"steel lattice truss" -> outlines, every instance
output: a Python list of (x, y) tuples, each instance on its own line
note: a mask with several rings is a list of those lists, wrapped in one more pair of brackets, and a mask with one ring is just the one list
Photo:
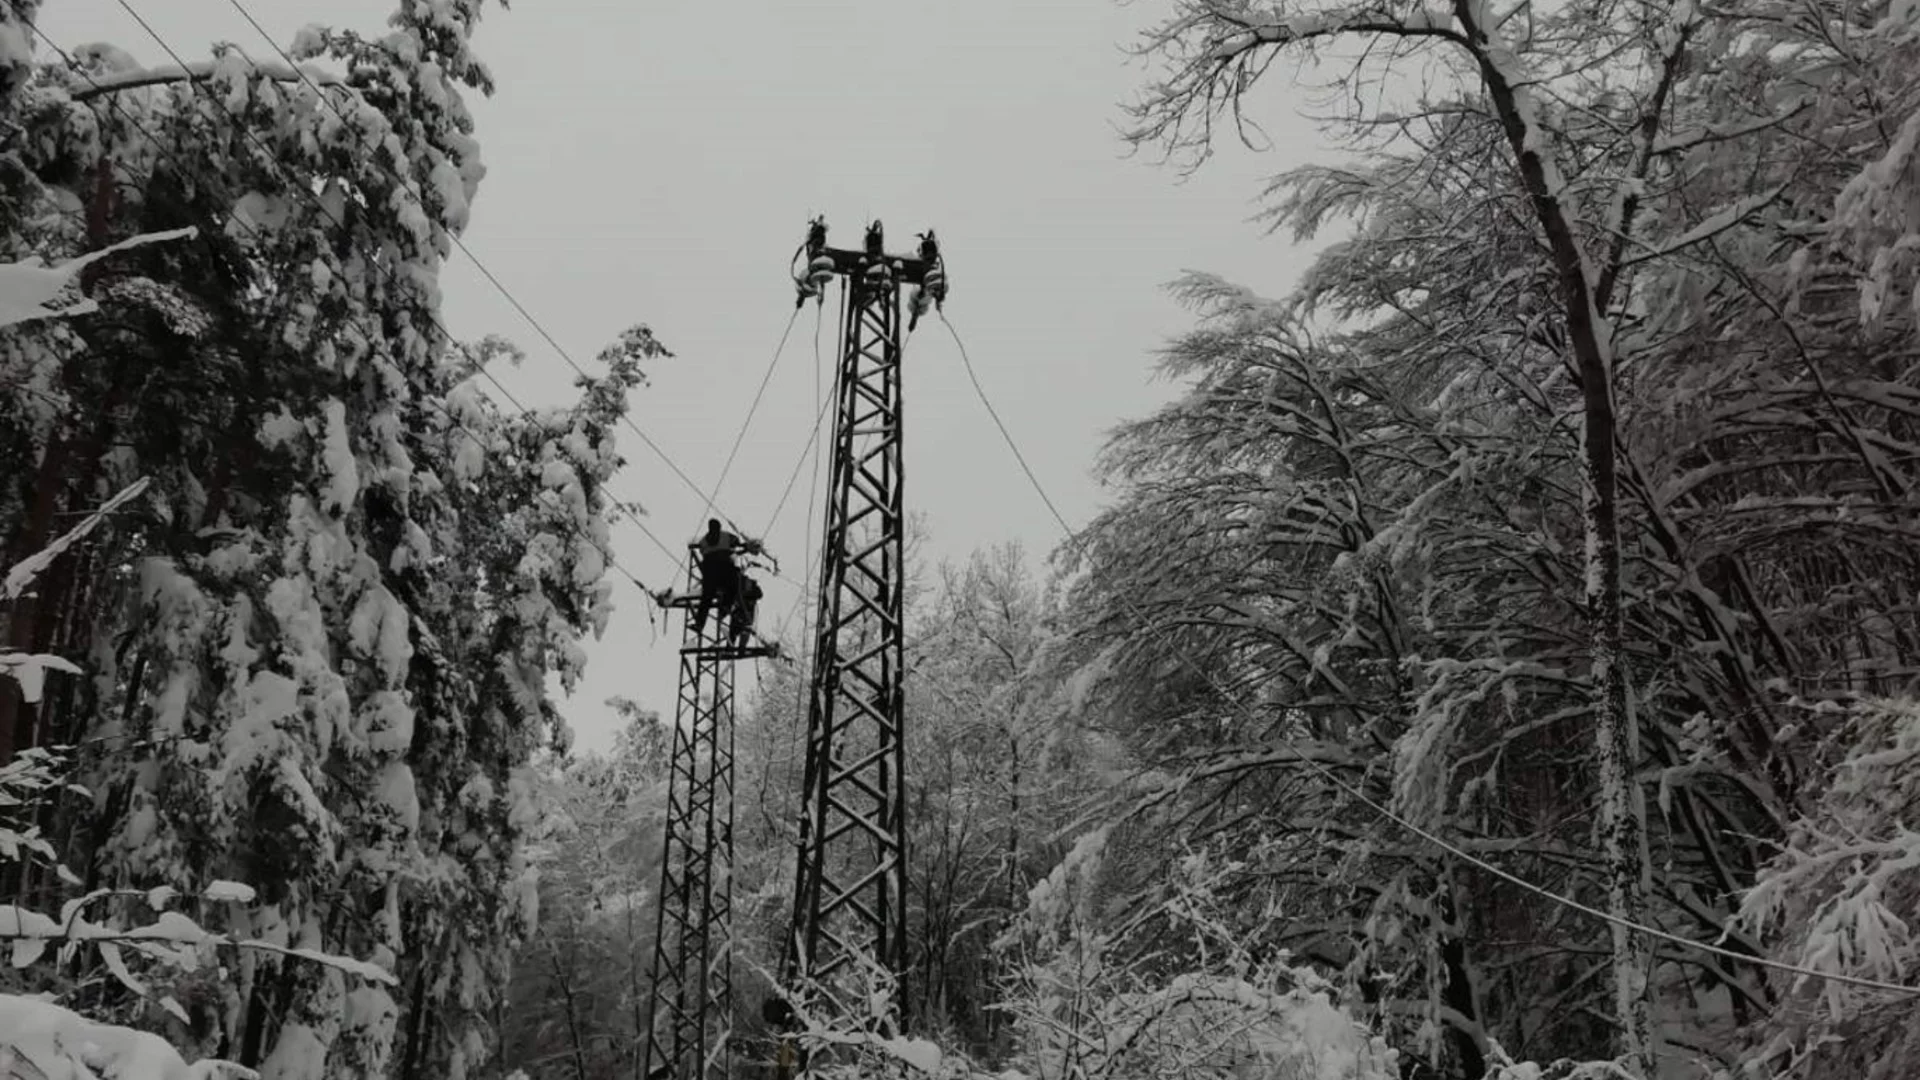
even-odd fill
[[(716, 611), (699, 632), (689, 620), (683, 631), (678, 698), (671, 756), (667, 830), (657, 913), (646, 1068), (647, 1080), (721, 1080), (728, 1076), (727, 1054), (731, 1012), (731, 871), (733, 860), (734, 662), (771, 654), (770, 648), (735, 648), (725, 643), (728, 612)], [(684, 611), (697, 606), (698, 578), (695, 566), (687, 593), (667, 603)]]
[(915, 284), (943, 296), (944, 281), (930, 234), (918, 259), (882, 254), (879, 224), (873, 224), (861, 253), (827, 249), (822, 224), (808, 242), (809, 269), (818, 284), (830, 274), (845, 277), (843, 331), (802, 796), (794, 910), (786, 963), (789, 991), (829, 993), (831, 1010), (867, 1013), (867, 976), (882, 973), (894, 980), (893, 1011), (901, 1009), (905, 964), (906, 850), (903, 771), (903, 542), (900, 287)]

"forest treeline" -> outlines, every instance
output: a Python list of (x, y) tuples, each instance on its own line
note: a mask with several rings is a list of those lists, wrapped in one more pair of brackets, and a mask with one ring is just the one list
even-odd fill
[[(1907, 1077), (1920, 1069), (1920, 855), (1920, 616), (1920, 6), (1907, 0), (1557, 3), (1166, 0), (1128, 135), (1192, 166), (1287, 103), (1287, 73), (1318, 83), (1339, 158), (1277, 177), (1262, 197), (1265, 226), (1330, 241), (1294, 290), (1274, 299), (1197, 272), (1174, 284), (1194, 322), (1159, 351), (1175, 399), (1114, 431), (1100, 462), (1107, 506), (1048, 556), (1003, 546), (951, 564), (914, 556), (908, 604), (909, 1028), (966, 1068), (1045, 1078)], [(325, 79), (221, 49), (189, 71), (143, 71), (113, 49), (0, 63), (0, 261), (65, 260), (145, 237), (70, 273), (84, 307), (0, 329), (0, 523), (7, 567), (57, 547), (3, 609), (9, 670), (30, 677), (0, 697), (1, 934), (34, 941), (41, 912), (101, 930), (55, 954), (28, 949), (0, 986), (279, 1076), (632, 1076), (643, 1048), (670, 743), (655, 703), (618, 702), (625, 728), (611, 753), (574, 754), (548, 678), (578, 675), (581, 639), (607, 619), (614, 430), (661, 344), (639, 327), (608, 348), (574, 406), (515, 414), (488, 403), (482, 366), (512, 346), (452, 342), (438, 323), (437, 272), (483, 173), (458, 89), (491, 89), (468, 45), (478, 0), (403, 5), (386, 37), (303, 32), (289, 60), (324, 60)], [(736, 723), (733, 1036), (744, 1058), (771, 1055), (760, 1011), (789, 915), (808, 656), (764, 673)], [(120, 950), (113, 935), (185, 912), (220, 941)], [(22, 40), (34, 6), (6, 0), (0, 44)]]

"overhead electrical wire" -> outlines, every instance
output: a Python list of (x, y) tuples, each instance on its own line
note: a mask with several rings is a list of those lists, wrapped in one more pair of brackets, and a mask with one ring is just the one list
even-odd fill
[[(817, 307), (816, 326), (813, 345), (814, 367), (814, 389), (816, 400), (821, 402), (803, 455), (811, 455), (810, 481), (804, 530), (803, 567), (812, 581), (819, 582), (823, 576), (825, 552), (824, 544), (816, 553), (813, 545), (815, 512), (823, 495), (821, 487), (821, 443), (818, 437), (821, 423), (827, 409), (837, 400), (839, 381), (839, 366), (836, 362), (833, 378), (827, 381), (823, 394), (823, 364), (820, 336), (824, 321), (823, 308)], [(801, 634), (806, 635), (807, 623), (803, 608)], [(843, 290), (842, 304), (847, 303)], [(778, 516), (778, 505), (774, 517)]]
[(713, 507), (725, 482), (768, 386), (799, 314), (800, 308), (796, 307), (791, 314), (777, 346), (769, 360), (748, 411), (737, 432), (718, 478), (701, 512), (702, 517)]
[[(807, 527), (803, 537), (803, 560), (801, 566), (801, 586), (794, 603), (780, 621), (777, 633), (784, 638), (807, 593), (806, 583), (812, 574), (813, 557), (811, 527), (812, 512), (810, 507)], [(812, 435), (802, 446), (788, 480), (787, 487), (761, 535), (769, 535), (800, 471), (805, 465), (814, 444)], [(814, 338), (814, 394), (816, 403), (820, 401), (821, 389), (821, 369), (820, 332), (823, 319), (817, 314)], [(824, 406), (816, 412), (815, 430), (824, 411)], [(815, 475), (817, 482), (817, 453)]]
[[(810, 598), (809, 582), (818, 582), (820, 571), (816, 557), (824, 559), (824, 549), (817, 553), (813, 550), (813, 507), (818, 497), (819, 475), (819, 456), (818, 433), (833, 397), (821, 398), (822, 357), (820, 335), (824, 319), (817, 313), (814, 337), (814, 391), (816, 400), (820, 402), (807, 442), (802, 446), (787, 480), (781, 497), (760, 536), (770, 536), (793, 490), (799, 474), (812, 454), (813, 465), (807, 521), (803, 535), (803, 555), (800, 580), (796, 581), (781, 574), (775, 575), (796, 586), (795, 601), (781, 618), (775, 631), (777, 637), (784, 639), (796, 616), (801, 614), (803, 604)], [(806, 619), (802, 615), (798, 637), (804, 642), (806, 636)], [(834, 386), (839, 385), (836, 372)]]
[[(183, 176), (197, 176), (197, 171), (188, 167), (136, 116), (119, 103), (118, 97), (84, 71), (68, 50), (55, 41), (21, 12), (22, 20), (32, 33), (62, 57), (72, 71), (94, 88), (110, 108), (145, 136), (163, 158)], [(395, 369), (421, 395), (419, 400), (434, 408), (484, 452), (490, 449), (484, 441), (442, 405), (424, 388), (420, 386), (396, 364)], [(640, 579), (625, 568), (609, 549), (576, 530), (569, 530), (596, 549), (607, 561), (609, 568), (615, 570), (643, 592), (651, 595), (652, 591)], [(267, 238), (246, 219), (235, 216), (231, 218), (252, 236), (264, 242)], [(362, 332), (362, 343), (377, 352), (380, 348)], [(465, 347), (448, 335), (447, 340), (465, 354)], [(9, 0), (9, 4), (19, 11), (19, 4)]]
[[(792, 493), (800, 471), (807, 461), (809, 452), (813, 453), (815, 480), (817, 486), (819, 451), (819, 438), (824, 419), (838, 398), (840, 382), (839, 367), (836, 363), (829, 395), (820, 401), (808, 439), (790, 473), (782, 493), (761, 535), (768, 535), (779, 518)], [(820, 321), (817, 319), (815, 336), (816, 394), (818, 398), (818, 375), (821, 362), (819, 339)], [(809, 513), (809, 536), (811, 533), (811, 507)]]
[(959, 335), (945, 315), (940, 309), (938, 316), (959, 349), (966, 373), (976, 392), (1028, 480), (1066, 536), (1077, 544), (1076, 534), (1042, 486), (1027, 460), (986, 394)]
[(767, 535), (780, 516), (791, 495), (801, 471), (808, 461), (808, 452), (816, 446), (819, 430), (833, 402), (831, 398), (822, 402), (813, 423), (810, 438), (798, 457), (783, 489), (782, 495), (768, 521), (768, 525), (761, 535)]
[[(816, 553), (813, 547), (814, 510), (821, 498), (819, 427), (827, 405), (837, 399), (839, 380), (837, 362), (827, 397), (822, 396), (823, 365), (820, 334), (824, 322), (823, 306), (816, 306), (816, 325), (814, 337), (814, 390), (816, 399), (821, 401), (812, 432), (801, 454), (802, 462), (811, 454), (812, 464), (803, 554), (803, 584), (783, 624), (791, 624), (795, 616), (799, 617), (798, 639), (803, 650), (809, 638), (808, 600), (817, 598), (823, 580), (826, 551), (824, 543)], [(808, 697), (811, 689), (807, 677), (796, 678), (796, 717), (801, 723), (796, 729), (801, 745), (789, 756), (786, 771), (787, 790), (795, 790), (799, 780), (797, 774), (809, 723)], [(811, 595), (805, 584), (808, 580), (815, 584)], [(844, 289), (841, 304), (846, 304)]]
[[(1920, 987), (1825, 971), (1740, 952), (1664, 931), (1593, 907), (1526, 880), (1467, 851), (1412, 822), (1374, 800), (1314, 759), (1282, 733), (1274, 738), (1319, 777), (1372, 812), (1450, 856), (1557, 906), (1681, 948), (1790, 974), (1901, 995), (1920, 997)], [(963, 340), (942, 312), (940, 318), (952, 337), (979, 398), (1043, 502), (1062, 528), (1067, 540), (1084, 558), (1087, 554), (1083, 540), (1068, 525), (1036, 477), (979, 380)], [(1234, 696), (1207, 667), (1193, 658), (1176, 642), (1160, 634), (1176, 655), (1191, 667), (1227, 701)], [(1114, 596), (1129, 607), (1144, 629), (1152, 624), (1123, 591)]]

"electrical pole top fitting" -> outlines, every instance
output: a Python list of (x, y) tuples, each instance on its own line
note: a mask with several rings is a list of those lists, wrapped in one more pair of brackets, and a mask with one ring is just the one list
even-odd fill
[(929, 308), (942, 309), (948, 293), (948, 282), (937, 238), (932, 229), (918, 235), (919, 245), (915, 255), (886, 255), (882, 223), (876, 219), (868, 228), (860, 251), (828, 247), (825, 216), (810, 220), (806, 238), (795, 256), (793, 277), (796, 288), (796, 307), (802, 306), (810, 297), (823, 304), (826, 283), (838, 274), (872, 287), (901, 284), (914, 287), (908, 301), (910, 333)]

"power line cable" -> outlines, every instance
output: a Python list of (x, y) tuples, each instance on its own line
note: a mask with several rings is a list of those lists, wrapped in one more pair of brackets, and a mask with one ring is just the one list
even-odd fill
[(1046, 492), (1028, 462), (986, 394), (957, 331), (946, 317), (942, 309), (937, 314), (959, 349), (966, 372), (976, 392), (1027, 478), (1069, 540), (1077, 542), (1077, 536)]
[[(816, 583), (816, 592), (824, 574), (825, 545), (816, 552), (814, 548), (814, 513), (820, 498), (820, 445), (817, 437), (819, 421), (832, 399), (822, 399), (822, 363), (820, 345), (820, 331), (823, 318), (817, 318), (814, 340), (814, 388), (816, 399), (823, 402), (817, 413), (814, 432), (800, 454), (803, 462), (811, 452), (812, 462), (803, 548), (803, 577)], [(799, 637), (804, 642), (808, 636), (807, 599), (818, 599), (803, 588), (788, 616), (790, 622), (796, 613), (800, 618)], [(836, 374), (833, 384), (837, 395), (838, 378)]]
[[(1380, 816), (1454, 858), (1561, 907), (1673, 945), (1722, 958), (1797, 975), (1901, 995), (1920, 997), (1920, 987), (1819, 970), (1740, 952), (1674, 934), (1590, 906), (1523, 879), (1447, 841), (1409, 821), (1357, 789), (1303, 751), (1284, 734), (1274, 736), (1301, 763), (1337, 789)], [(1070, 528), (1038, 481), (980, 383), (961, 337), (942, 312), (940, 316), (961, 354), (965, 368), (981, 400), (1039, 496), (1063, 528), (1067, 539), (1084, 558), (1087, 554), (1083, 540)], [(1159, 633), (1175, 654), (1204, 678), (1224, 700), (1232, 700), (1233, 695), (1208, 668), (1194, 659), (1176, 642)], [(1151, 623), (1122, 591), (1113, 595), (1131, 608), (1144, 629)]]
[[(828, 396), (822, 397), (823, 362), (819, 336), (824, 322), (822, 307), (817, 307), (814, 341), (814, 393), (823, 404), (817, 413), (813, 431), (801, 456), (803, 461), (811, 451), (812, 463), (806, 524), (803, 572), (815, 585), (812, 596), (803, 586), (788, 619), (789, 623), (796, 613), (800, 620), (798, 637), (803, 648), (809, 637), (808, 600), (819, 600), (819, 590), (824, 583), (825, 543), (815, 553), (813, 546), (814, 511), (820, 500), (821, 488), (819, 426), (827, 405), (837, 400), (839, 383), (839, 366), (836, 359), (834, 378), (829, 383)], [(808, 679), (801, 677), (796, 683), (796, 718), (800, 724), (796, 730), (803, 745), (810, 720), (807, 700), (811, 689)], [(799, 752), (789, 756), (786, 780), (790, 791), (800, 782), (796, 772), (800, 760)], [(842, 308), (847, 302), (846, 292), (842, 289)], [(812, 629), (818, 631), (817, 616)]]
[[(795, 600), (780, 620), (778, 632), (784, 639), (807, 596), (806, 583), (810, 576), (813, 558), (811, 528), (812, 511), (810, 506), (807, 530), (803, 535), (803, 560), (801, 566), (801, 586)], [(814, 338), (814, 391), (816, 403), (820, 400), (821, 378), (819, 336), (823, 320), (817, 314)], [(803, 467), (813, 443), (811, 438), (802, 447), (788, 481), (788, 493), (801, 467)], [(777, 519), (777, 512), (761, 535), (770, 535), (772, 526)], [(799, 636), (804, 640), (805, 628), (803, 620)], [(781, 505), (784, 505), (787, 492), (783, 492)]]
[[(800, 472), (812, 452), (816, 487), (819, 468), (819, 440), (825, 417), (838, 399), (840, 383), (840, 371), (836, 363), (829, 396), (821, 399), (807, 442), (803, 447), (786, 482), (783, 492), (761, 535), (769, 535), (789, 500)], [(815, 337), (816, 397), (818, 397), (819, 373), (821, 362), (819, 335), (821, 321), (817, 320)], [(811, 506), (809, 512), (809, 537), (811, 534)]]
[(800, 309), (796, 306), (791, 314), (778, 344), (766, 367), (749, 409), (736, 434), (720, 474), (701, 512), (702, 517), (712, 508), (734, 463), (735, 459), (760, 404), (799, 314)]

